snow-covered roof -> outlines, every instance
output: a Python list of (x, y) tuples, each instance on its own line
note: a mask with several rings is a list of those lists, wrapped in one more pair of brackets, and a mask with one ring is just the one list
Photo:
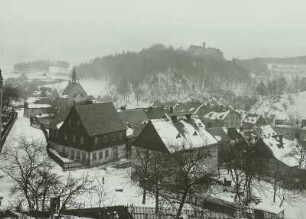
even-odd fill
[(228, 111), (220, 112), (210, 112), (205, 115), (204, 114), (204, 118), (214, 120), (224, 120), (226, 117), (230, 112), (230, 110), (226, 110)]
[(52, 115), (54, 114), (50, 114), (46, 113), (48, 114), (42, 114), (35, 116), (38, 118), (46, 118), (54, 116)]
[(28, 107), (30, 109), (36, 108), (34, 109), (39, 108), (49, 108), (52, 106), (49, 104), (39, 104), (31, 103), (33, 104), (29, 104)]
[(61, 122), (56, 125), (57, 129), (60, 129), (64, 122), (63, 120), (62, 122)]
[(151, 120), (152, 123), (159, 136), (171, 154), (172, 153), (183, 150), (187, 150), (189, 149), (202, 147), (218, 143), (217, 141), (210, 133), (206, 131), (205, 126), (200, 119), (196, 118), (191, 118), (189, 121), (185, 120), (179, 120), (175, 122), (170, 119), (159, 119)]
[(42, 99), (38, 97), (29, 97), (25, 102), (29, 104), (31, 104), (36, 102)]
[(297, 145), (296, 141), (286, 140), (288, 139), (283, 138), (283, 144), (281, 147), (280, 144), (279, 137), (277, 137), (277, 134), (270, 125), (264, 125), (266, 126), (261, 126), (258, 128), (256, 130), (266, 145), (269, 147), (273, 154), (275, 158), (279, 160), (288, 166), (292, 167), (297, 166), (298, 166), (298, 160), (293, 156), (289, 156), (289, 155), (296, 146)]

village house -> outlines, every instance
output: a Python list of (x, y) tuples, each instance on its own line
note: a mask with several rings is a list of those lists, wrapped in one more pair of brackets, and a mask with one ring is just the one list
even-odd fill
[(207, 104), (205, 104), (199, 101), (189, 101), (191, 102), (181, 103), (177, 103), (177, 104), (173, 106), (173, 110), (171, 110), (172, 112), (177, 113), (190, 113), (194, 115), (198, 115), (201, 119), (206, 113), (208, 113), (210, 109), (209, 110), (210, 106)]
[(51, 107), (49, 98), (41, 97), (30, 97), (25, 101), (24, 106), (24, 117), (30, 118), (31, 117), (35, 117), (38, 115), (49, 114), (50, 110)]
[(217, 173), (218, 167), (218, 142), (212, 135), (207, 132), (204, 125), (199, 118), (193, 117), (189, 114), (182, 114), (178, 115), (172, 114), (170, 118), (152, 119), (146, 126), (133, 143), (132, 146), (136, 148), (140, 148), (145, 150), (154, 151), (171, 154), (178, 153), (189, 153), (187, 152), (206, 153), (210, 155), (205, 158), (205, 164), (208, 170), (212, 173)]
[(107, 162), (116, 160), (126, 156), (126, 128), (119, 116), (119, 115), (114, 106), (110, 101), (105, 103), (97, 103), (95, 104), (91, 103), (77, 104), (72, 107), (64, 122), (57, 124), (57, 130), (53, 130), (50, 134), (49, 143), (50, 147), (63, 157), (82, 163), (86, 166), (95, 166)]
[(226, 127), (231, 128), (233, 127), (239, 129), (241, 126), (241, 117), (239, 113), (233, 110), (229, 109), (228, 110), (220, 112), (215, 112), (215, 111), (207, 113), (207, 114), (203, 116), (203, 120), (204, 124), (208, 127)]
[(257, 114), (249, 113), (245, 116), (245, 117), (242, 123), (242, 126), (244, 130), (250, 130), (257, 126), (260, 126), (267, 125), (267, 123), (265, 119), (264, 120), (263, 116)]
[(134, 140), (136, 139), (143, 129), (146, 126), (150, 119), (142, 109), (123, 109), (122, 111), (118, 112), (120, 117), (122, 121), (126, 126), (126, 132), (127, 142), (128, 152), (129, 150), (131, 145)]
[(77, 80), (75, 68), (74, 67), (72, 73), (71, 82), (70, 80), (67, 86), (63, 91), (61, 95), (70, 99), (84, 99), (88, 98), (88, 95), (81, 85)]

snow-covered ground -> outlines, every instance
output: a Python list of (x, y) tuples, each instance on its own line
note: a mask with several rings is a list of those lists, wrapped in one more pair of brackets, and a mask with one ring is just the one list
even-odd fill
[(291, 95), (285, 94), (278, 96), (271, 97), (262, 99), (257, 102), (252, 108), (250, 111), (264, 116), (271, 117), (276, 116), (277, 119), (288, 119), (289, 117), (290, 116), (295, 118), (297, 117), (306, 118), (306, 90), (305, 92), (301, 92), (292, 94)]
[[(74, 177), (79, 178), (88, 174), (89, 179), (93, 180), (93, 183), (97, 185), (99, 179), (100, 183), (104, 179), (105, 192), (106, 190), (105, 199), (102, 204), (106, 206), (117, 205), (122, 205), (133, 204), (139, 206), (148, 206), (153, 207), (155, 202), (153, 198), (147, 197), (147, 201), (145, 205), (142, 205), (142, 195), (141, 197), (142, 190), (130, 181), (130, 168), (117, 168), (113, 165), (109, 164), (106, 166), (102, 166), (89, 169), (85, 169), (63, 172), (60, 166), (55, 163), (54, 171), (65, 178), (70, 174)], [(13, 127), (5, 143), (3, 150), (7, 147), (14, 147), (18, 144), (17, 141), (18, 136), (26, 136), (27, 139), (32, 139), (40, 141), (46, 145), (46, 141), (42, 131), (31, 126), (28, 118), (23, 117), (23, 110), (18, 111), (18, 118)], [(10, 189), (12, 185), (12, 181), (0, 171), (0, 196), (4, 197), (2, 205), (8, 207), (11, 200), (10, 193)], [(98, 197), (95, 193), (87, 194), (79, 199), (83, 207), (97, 207)]]
[[(142, 190), (131, 182), (130, 177), (130, 168), (116, 168), (116, 165), (108, 164), (110, 165), (97, 167), (89, 169), (85, 169), (63, 172), (61, 168), (56, 164), (53, 170), (64, 177), (66, 177), (70, 174), (74, 177), (81, 177), (87, 174), (96, 184), (98, 179), (100, 182), (104, 180), (105, 192), (106, 190), (105, 198), (102, 204), (103, 206), (110, 205), (120, 205), (133, 204), (136, 206), (142, 206)], [(16, 139), (21, 135), (41, 141), (46, 145), (46, 141), (42, 132), (38, 129), (31, 127), (28, 118), (22, 117), (23, 112), (21, 109), (17, 120), (8, 137), (4, 147), (13, 147), (17, 144)], [(284, 203), (283, 206), (286, 218), (295, 219), (300, 219), (305, 218), (306, 212), (305, 204), (306, 202), (306, 195), (284, 191), (283, 192), (287, 198)], [(275, 204), (272, 203), (273, 197), (273, 188), (271, 184), (262, 181), (257, 183), (252, 193), (261, 198), (262, 202), (257, 208), (269, 210), (273, 208), (279, 210), (280, 199), (278, 196)], [(11, 179), (0, 172), (0, 196), (4, 196), (3, 207), (8, 206), (11, 199), (9, 191), (12, 185)], [(80, 197), (80, 203), (84, 207), (92, 207), (97, 206), (98, 197), (93, 193)], [(229, 201), (233, 201), (234, 196), (229, 193), (220, 192), (214, 196)], [(146, 206), (154, 207), (154, 198), (148, 196)], [(221, 178), (225, 176), (223, 174)]]

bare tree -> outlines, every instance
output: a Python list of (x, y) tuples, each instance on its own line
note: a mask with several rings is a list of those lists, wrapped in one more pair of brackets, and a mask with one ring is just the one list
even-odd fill
[(45, 152), (43, 143), (35, 140), (29, 140), (22, 136), (17, 139), (17, 144), (15, 147), (7, 148), (2, 155), (5, 159), (1, 163), (1, 170), (10, 177), (13, 182), (11, 193), (18, 201), (20, 207), (26, 207), (31, 212), (45, 212), (48, 200), (56, 190), (59, 183), (59, 178), (56, 174), (51, 172), (53, 165), (52, 161), (48, 157)]
[(78, 203), (77, 200), (81, 198), (83, 194), (84, 195), (93, 189), (92, 180), (89, 179), (88, 175), (83, 175), (83, 177), (79, 178), (74, 178), (70, 173), (66, 178), (64, 182), (62, 182), (59, 189), (59, 193), (57, 195), (61, 201), (61, 205), (60, 207), (58, 216), (60, 217), (62, 215), (63, 211), (67, 209), (69, 207), (76, 207)]
[(156, 206), (157, 213), (159, 210), (159, 204), (165, 200), (169, 203), (176, 207), (175, 219), (181, 216), (183, 209), (189, 198), (196, 194), (205, 193), (213, 181), (212, 179), (212, 175), (205, 164), (205, 160), (210, 154), (209, 152), (197, 150), (193, 148), (188, 148), (184, 145), (182, 146), (173, 146), (174, 152), (169, 154), (165, 153), (155, 152), (143, 150), (139, 150), (137, 156), (139, 159), (134, 165), (134, 170), (132, 178), (142, 186), (145, 191), (155, 196)]

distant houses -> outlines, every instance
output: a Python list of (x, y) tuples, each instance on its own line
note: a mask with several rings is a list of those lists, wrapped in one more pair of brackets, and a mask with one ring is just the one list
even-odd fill
[(233, 110), (229, 109), (228, 110), (220, 112), (213, 112), (215, 111), (210, 112), (203, 116), (203, 120), (207, 127), (226, 127), (231, 128), (233, 127), (239, 129), (241, 126), (241, 117), (239, 113)]
[(24, 104), (24, 116), (28, 118), (37, 116), (38, 115), (49, 114), (51, 106), (50, 100), (49, 98), (41, 97), (31, 97), (27, 99)]
[(126, 156), (126, 128), (112, 103), (109, 102), (105, 103), (99, 103), (77, 104), (73, 106), (64, 122), (57, 125), (58, 130), (50, 132), (50, 144), (51, 148), (57, 151), (62, 157), (71, 159), (84, 164), (86, 166), (93, 166), (122, 158)]

